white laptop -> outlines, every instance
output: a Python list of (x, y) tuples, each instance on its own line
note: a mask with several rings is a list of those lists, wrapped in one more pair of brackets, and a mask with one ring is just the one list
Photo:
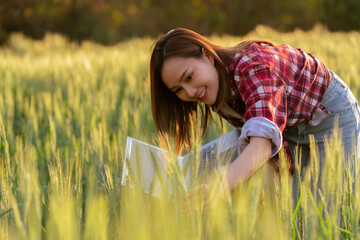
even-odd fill
[[(124, 161), (121, 185), (134, 186), (134, 181), (141, 185), (145, 192), (157, 197), (161, 196), (161, 192), (162, 182), (166, 181), (167, 177), (167, 159), (166, 161), (167, 151), (160, 148), (130, 137), (128, 137), (127, 140)], [(190, 177), (193, 176), (200, 178), (206, 181), (211, 174), (216, 169), (227, 166), (229, 164), (239, 156), (240, 152), (238, 144), (238, 138), (240, 135), (240, 130), (236, 129), (202, 146), (197, 154), (201, 155), (193, 159), (190, 153), (184, 156), (179, 156), (176, 158), (181, 169), (186, 171), (185, 178), (185, 184), (188, 189), (190, 186)], [(195, 164), (197, 173), (193, 175), (194, 167), (189, 167), (194, 159), (197, 159), (201, 163)]]

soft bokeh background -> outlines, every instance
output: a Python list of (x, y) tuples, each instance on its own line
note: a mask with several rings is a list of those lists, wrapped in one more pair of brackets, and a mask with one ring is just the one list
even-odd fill
[(279, 31), (288, 31), (297, 28), (305, 30), (311, 29), (317, 22), (327, 26), (330, 31), (343, 31), (360, 30), (360, 0), (239, 0), (235, 1), (227, 0), (157, 0), (153, 1), (147, 0), (0, 0), (0, 42), (4, 43), (11, 32), (20, 31), (33, 38), (42, 38), (46, 32), (55, 32), (65, 34), (71, 39), (80, 41), (85, 39), (92, 40), (102, 43), (109, 44), (132, 37), (155, 36), (176, 27), (186, 27), (204, 34), (218, 33), (219, 34), (244, 35), (260, 24), (268, 26)]

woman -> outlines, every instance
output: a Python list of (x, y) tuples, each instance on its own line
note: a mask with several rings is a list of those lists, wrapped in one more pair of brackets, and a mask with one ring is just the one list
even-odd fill
[(179, 150), (184, 143), (190, 146), (191, 117), (197, 114), (197, 108), (201, 109), (201, 121), (203, 131), (207, 128), (212, 112), (215, 112), (241, 130), (239, 142), (242, 151), (239, 157), (229, 166), (226, 176), (226, 187), (230, 190), (247, 178), (268, 159), (277, 167), (276, 157), (281, 147), (285, 148), (289, 161), (289, 172), (294, 173), (294, 150), (297, 145), (301, 147), (302, 155), (302, 167), (306, 166), (309, 155), (309, 135), (314, 135), (319, 148), (320, 159), (324, 159), (325, 150), (324, 140), (331, 133), (336, 119), (338, 119), (345, 151), (349, 160), (354, 152), (359, 156), (360, 142), (360, 117), (358, 103), (346, 84), (313, 55), (286, 45), (279, 46), (272, 42), (264, 40), (243, 42), (233, 47), (222, 47), (212, 43), (202, 36), (188, 29), (178, 28), (169, 32), (158, 40), (153, 49), (150, 65), (151, 95), (153, 117), (160, 136), (169, 134), (175, 137)]

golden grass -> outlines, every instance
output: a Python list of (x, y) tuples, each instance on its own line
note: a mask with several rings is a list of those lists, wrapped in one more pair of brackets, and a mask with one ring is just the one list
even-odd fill
[[(336, 238), (341, 234), (346, 238), (357, 239), (359, 234), (359, 178), (351, 179), (351, 172), (342, 167), (342, 157), (337, 143), (329, 142), (328, 164), (322, 191), (317, 191), (317, 156), (313, 151), (313, 166), (306, 178), (298, 181), (299, 201), (292, 203), (292, 184), (285, 171), (266, 180), (266, 167), (262, 168), (246, 182), (238, 187), (231, 195), (218, 196), (216, 182), (222, 177), (219, 173), (210, 187), (213, 205), (207, 213), (202, 212), (203, 199), (199, 196), (192, 204), (190, 217), (181, 211), (181, 196), (185, 191), (183, 185), (184, 177), (175, 164), (170, 164), (168, 174), (173, 189), (177, 189), (171, 200), (167, 198), (157, 199), (145, 195), (138, 189), (127, 188), (120, 185), (122, 171), (125, 141), (128, 135), (150, 143), (159, 144), (151, 114), (148, 68), (150, 49), (154, 39), (134, 39), (109, 47), (100, 46), (91, 42), (85, 42), (80, 45), (70, 43), (64, 36), (48, 34), (42, 41), (34, 41), (15, 33), (10, 39), (9, 45), (0, 49), (0, 139), (0, 239), (213, 239), (288, 239), (298, 237), (308, 239), (323, 239)], [(331, 33), (320, 26), (308, 32), (279, 33), (271, 29), (260, 26), (246, 37), (222, 36), (209, 36), (215, 43), (230, 46), (244, 39), (255, 38), (267, 38), (279, 43), (285, 43), (312, 53), (322, 60), (349, 84), (357, 97), (360, 93), (360, 63), (357, 59), (360, 54), (360, 36), (359, 32), (343, 33)], [(215, 137), (231, 128), (227, 123), (222, 131), (216, 116), (207, 139)], [(268, 187), (269, 179), (273, 184), (272, 188)]]

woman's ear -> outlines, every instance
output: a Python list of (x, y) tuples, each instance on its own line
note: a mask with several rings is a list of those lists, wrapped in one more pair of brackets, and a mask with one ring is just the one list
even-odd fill
[(212, 54), (210, 54), (210, 52), (206, 49), (202, 47), (201, 49), (203, 53), (203, 55), (207, 57), (210, 61), (213, 65), (214, 63), (214, 58)]

